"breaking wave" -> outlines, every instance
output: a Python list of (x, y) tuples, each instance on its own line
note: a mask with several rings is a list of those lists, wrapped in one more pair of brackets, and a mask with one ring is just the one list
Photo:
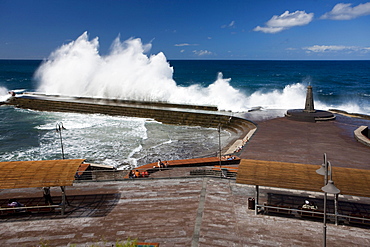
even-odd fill
[(36, 72), (35, 76), (39, 84), (37, 91), (52, 94), (75, 96), (83, 96), (133, 100), (160, 101), (175, 103), (216, 105), (223, 110), (244, 110), (244, 95), (229, 84), (230, 79), (224, 79), (220, 73), (217, 80), (206, 88), (196, 84), (186, 87), (178, 86), (173, 79), (173, 69), (167, 61), (164, 53), (149, 56), (145, 54), (151, 49), (151, 44), (143, 45), (140, 39), (131, 39), (121, 42), (119, 38), (115, 39), (107, 56), (100, 56), (98, 49), (99, 45), (98, 38), (89, 41), (86, 31), (76, 40), (62, 46), (52, 53)]
[[(97, 37), (89, 41), (87, 31), (75, 40), (56, 49), (42, 64), (35, 73), (35, 78), (38, 83), (37, 91), (48, 94), (75, 96), (82, 96), (102, 98), (167, 102), (183, 104), (210, 105), (216, 106), (221, 110), (238, 112), (256, 108), (265, 109), (290, 109), (303, 108), (305, 103), (306, 85), (310, 83), (307, 78), (298, 83), (290, 82), (282, 89), (278, 89), (267, 92), (263, 90), (247, 93), (230, 85), (231, 78), (224, 78), (220, 71), (215, 82), (209, 82), (209, 86), (202, 86), (198, 84), (194, 84), (187, 87), (177, 85), (173, 78), (174, 69), (170, 65), (162, 52), (157, 54), (147, 55), (151, 48), (151, 44), (143, 44), (139, 38), (132, 38), (122, 42), (118, 36), (111, 45), (110, 51), (106, 56), (99, 55), (99, 42)], [(319, 109), (339, 108), (351, 111), (364, 112), (357, 102), (351, 102), (335, 106), (326, 104), (315, 99), (315, 105)]]

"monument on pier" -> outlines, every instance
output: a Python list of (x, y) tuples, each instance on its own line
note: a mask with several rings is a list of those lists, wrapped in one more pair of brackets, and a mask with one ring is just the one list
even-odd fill
[(314, 103), (312, 90), (312, 86), (310, 84), (307, 88), (305, 107), (304, 109), (294, 109), (288, 110), (285, 116), (289, 119), (298, 121), (311, 122), (321, 121), (334, 120), (335, 118), (334, 114), (330, 112), (321, 110), (315, 110), (314, 107)]

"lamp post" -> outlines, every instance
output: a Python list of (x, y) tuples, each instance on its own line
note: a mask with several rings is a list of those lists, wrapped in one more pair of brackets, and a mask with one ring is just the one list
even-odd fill
[(222, 169), (221, 165), (222, 167), (221, 156), (221, 123), (219, 123), (218, 126), (218, 131), (219, 147), (219, 160), (220, 172), (222, 178)]
[[(324, 209), (323, 230), (323, 246), (326, 247), (326, 228), (327, 230), (326, 221), (327, 201), (327, 193), (330, 193), (336, 195), (340, 193), (340, 190), (335, 186), (333, 181), (332, 180), (332, 174), (331, 163), (327, 160), (326, 153), (324, 153), (324, 162), (320, 168), (316, 170), (316, 173), (326, 176), (324, 178), (324, 186), (320, 189), (325, 192), (324, 193)], [(330, 175), (330, 179), (328, 179), (329, 177)]]
[(62, 122), (60, 122), (56, 124), (56, 132), (58, 132), (60, 137), (61, 148), (62, 152), (62, 157), (64, 160), (64, 152), (62, 138), (62, 130), (65, 129)]

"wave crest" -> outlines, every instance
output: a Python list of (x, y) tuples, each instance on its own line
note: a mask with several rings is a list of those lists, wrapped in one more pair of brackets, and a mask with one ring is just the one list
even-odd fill
[(142, 44), (141, 40), (132, 38), (122, 42), (117, 37), (111, 47), (110, 53), (106, 56), (100, 56), (98, 50), (99, 46), (98, 37), (90, 41), (86, 32), (75, 40), (62, 46), (50, 55), (49, 59), (44, 62), (35, 73), (35, 77), (39, 84), (37, 91), (49, 94), (111, 98), (135, 100), (158, 101), (186, 104), (197, 104), (216, 105), (222, 110), (243, 110), (247, 109), (244, 101), (245, 95), (240, 92), (229, 84), (230, 79), (223, 79), (220, 72), (216, 81), (207, 87), (196, 85), (185, 87), (178, 86), (173, 79), (173, 69), (162, 52), (148, 56), (144, 54), (150, 50), (151, 44)]
[[(288, 82), (283, 89), (277, 89), (267, 92), (261, 89), (250, 94), (230, 86), (231, 79), (224, 78), (220, 71), (217, 79), (206, 87), (196, 84), (186, 87), (179, 86), (173, 79), (173, 70), (162, 51), (157, 54), (147, 55), (151, 48), (152, 44), (143, 44), (139, 38), (132, 38), (122, 42), (118, 36), (112, 43), (109, 54), (105, 56), (99, 55), (99, 42), (97, 37), (90, 41), (86, 31), (75, 40), (58, 48), (50, 56), (38, 69), (35, 74), (36, 79), (39, 83), (37, 91), (50, 94), (73, 96), (81, 96), (116, 99), (158, 101), (183, 104), (212, 105), (217, 106), (220, 110), (245, 111), (257, 107), (264, 109), (296, 109), (304, 108), (306, 90), (305, 85), (310, 84), (311, 78), (306, 78), (300, 83), (294, 83)], [(332, 106), (315, 100), (315, 106), (325, 110)], [(352, 105), (341, 105), (341, 107), (362, 111), (364, 109), (356, 108), (357, 102)]]

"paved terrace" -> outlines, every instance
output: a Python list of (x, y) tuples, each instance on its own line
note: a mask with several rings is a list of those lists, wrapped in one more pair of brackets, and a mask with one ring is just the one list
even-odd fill
[(342, 115), (336, 114), (336, 120), (319, 122), (314, 123), (310, 122), (300, 122), (291, 120), (284, 118), (277, 118), (266, 121), (255, 121), (257, 124), (257, 130), (239, 157), (245, 159), (249, 159), (296, 163), (307, 164), (315, 164), (320, 165), (323, 161), (323, 153), (327, 153), (328, 159), (333, 166), (363, 169), (370, 169), (370, 163), (369, 159), (370, 149), (369, 147), (357, 141), (354, 137), (354, 131), (362, 125), (370, 126), (370, 120), (346, 117)]
[[(35, 246), (41, 243), (50, 243), (50, 246), (66, 246), (73, 244), (80, 246), (88, 246), (93, 244), (100, 246), (110, 246), (118, 240), (124, 240), (129, 237), (148, 242), (156, 242), (163, 246), (320, 246), (322, 237), (322, 223), (297, 219), (262, 215), (255, 215), (254, 210), (248, 210), (247, 198), (254, 196), (254, 187), (236, 184), (234, 180), (213, 178), (195, 178), (187, 179), (133, 180), (123, 182), (103, 182), (79, 183), (68, 190), (68, 199), (71, 206), (64, 217), (57, 213), (46, 213), (29, 215), (1, 216), (0, 242), (2, 246)], [(369, 229), (347, 226), (328, 224), (328, 246), (368, 246), (370, 242)], [(18, 192), (23, 198), (41, 195), (41, 191), (36, 189), (27, 189)], [(264, 190), (263, 194), (274, 192), (281, 194), (287, 194), (291, 197), (294, 192), (269, 189)], [(8, 197), (17, 193), (2, 190), (1, 197)], [(58, 189), (52, 191), (53, 196), (58, 196)], [(308, 196), (307, 191), (303, 196)]]

